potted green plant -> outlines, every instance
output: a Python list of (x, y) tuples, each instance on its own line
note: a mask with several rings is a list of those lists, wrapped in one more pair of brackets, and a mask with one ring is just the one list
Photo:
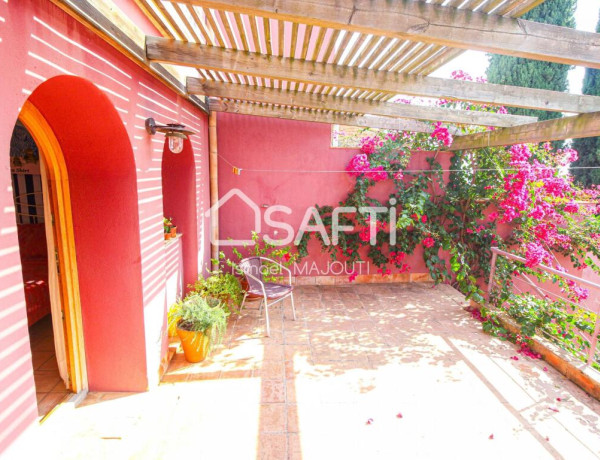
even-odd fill
[(218, 268), (206, 278), (200, 274), (197, 280), (194, 284), (189, 286), (191, 290), (204, 296), (218, 299), (222, 301), (225, 309), (229, 312), (239, 306), (242, 302), (244, 293), (239, 281), (233, 274), (224, 272)]
[(207, 297), (197, 293), (192, 293), (178, 303), (176, 308), (177, 328), (177, 333), (180, 339), (186, 360), (193, 363), (203, 361), (210, 353), (214, 347), (221, 343), (226, 331), (228, 314), (225, 310), (220, 300)]

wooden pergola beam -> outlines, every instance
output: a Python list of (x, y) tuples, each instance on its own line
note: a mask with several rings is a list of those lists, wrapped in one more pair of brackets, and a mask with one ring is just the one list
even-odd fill
[(192, 94), (247, 101), (338, 111), (401, 118), (436, 121), (461, 124), (503, 127), (510, 127), (537, 121), (536, 117), (521, 116), (462, 110), (456, 110), (431, 106), (423, 106), (399, 103), (390, 103), (360, 99), (355, 99), (304, 92), (292, 91), (211, 81), (203, 79), (187, 77), (187, 87), (188, 93)]
[(315, 110), (272, 105), (230, 101), (209, 98), (209, 107), (210, 111), (231, 113), (293, 120), (363, 127), (415, 132), (433, 132), (431, 124), (414, 120), (384, 117), (357, 115), (330, 111), (326, 112)]
[(536, 143), (569, 139), (600, 136), (600, 112), (596, 112), (555, 119), (509, 128), (504, 128), (493, 131), (468, 135), (456, 138), (448, 150), (465, 150), (525, 143)]
[[(167, 86), (183, 96), (188, 97), (184, 86), (171, 72), (161, 65), (155, 62), (151, 62), (146, 58), (143, 46), (144, 34), (140, 32), (138, 41), (132, 39), (130, 35), (136, 35), (135, 27), (127, 17), (117, 9), (112, 9), (99, 0), (50, 0), (58, 7), (126, 56), (145, 70), (152, 74)], [(207, 112), (206, 104), (194, 96), (188, 99), (200, 109)]]
[(176, 2), (300, 23), (322, 27), (339, 28), (366, 34), (384, 35), (404, 40), (417, 41), (456, 48), (467, 49), (587, 67), (600, 68), (600, 34), (518, 19), (425, 3), (425, 1), (400, 0), (216, 0), (171, 0)]
[(570, 94), (554, 91), (427, 77), (315, 62), (306, 60), (294, 59), (235, 50), (156, 37), (146, 36), (146, 56), (150, 60), (173, 64), (268, 78), (300, 82), (307, 84), (352, 88), (363, 90), (439, 98), (457, 99), (485, 104), (502, 105), (542, 110), (580, 113), (600, 111), (600, 97)]

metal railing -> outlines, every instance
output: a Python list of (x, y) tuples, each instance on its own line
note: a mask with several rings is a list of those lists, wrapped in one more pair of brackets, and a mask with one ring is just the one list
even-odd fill
[[(596, 316), (594, 330), (592, 334), (586, 334), (582, 331), (578, 331), (579, 336), (590, 342), (586, 363), (590, 366), (594, 361), (598, 346), (598, 337), (600, 333), (600, 312), (586, 306), (584, 302), (577, 303), (561, 296), (554, 292), (547, 290), (536, 284), (528, 277), (524, 273), (519, 276), (536, 291), (541, 297), (553, 297), (562, 299), (568, 303), (593, 314)], [(495, 286), (494, 280), (496, 272), (497, 256), (505, 257), (507, 259), (525, 263), (527, 259), (502, 250), (496, 247), (491, 248), (492, 253), (491, 268), (488, 286), (488, 300), (489, 300)], [(600, 293), (600, 284), (569, 274), (545, 265), (539, 265), (534, 268), (539, 271), (553, 274), (563, 278), (596, 290)], [(513, 284), (513, 287), (518, 291), (523, 292), (517, 285)]]

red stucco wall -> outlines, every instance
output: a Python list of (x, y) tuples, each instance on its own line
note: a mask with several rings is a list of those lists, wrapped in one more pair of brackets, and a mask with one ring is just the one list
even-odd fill
[[(274, 219), (287, 223), (297, 232), (307, 208), (316, 205), (336, 205), (347, 196), (354, 184), (354, 179), (344, 171), (351, 157), (356, 153), (357, 149), (331, 148), (331, 126), (324, 124), (220, 113), (218, 119), (219, 180), (219, 196), (223, 197), (231, 190), (236, 188), (242, 191), (260, 207), (262, 218), (262, 233), (277, 239), (285, 235), (286, 231), (265, 225), (263, 206), (284, 205), (293, 209), (290, 216), (280, 213), (273, 215)], [(247, 239), (254, 228), (253, 212), (239, 198), (235, 197), (221, 207), (219, 217), (221, 238)], [(313, 238), (309, 246), (309, 256), (303, 260), (305, 272), (313, 276), (326, 276), (339, 274), (328, 272), (329, 256), (321, 252), (319, 243)], [(427, 272), (422, 256), (422, 247), (417, 247), (414, 254), (406, 260), (415, 274)], [(426, 160), (432, 153), (414, 153), (407, 169), (430, 169)], [(389, 183), (379, 183), (372, 189), (371, 195), (383, 202), (391, 190)], [(440, 152), (438, 159), (444, 168), (449, 167), (450, 153)], [(232, 165), (242, 169), (240, 176), (233, 173)], [(376, 273), (377, 268), (369, 267), (369, 273)], [(316, 262), (317, 270), (310, 270)], [(338, 271), (342, 267), (336, 266), (333, 271)], [(361, 273), (366, 274), (366, 266)]]
[(178, 154), (171, 153), (166, 140), (163, 154), (162, 171), (163, 204), (165, 216), (170, 218), (177, 227), (177, 233), (182, 233), (183, 269), (183, 281), (184, 291), (187, 291), (187, 286), (194, 283), (198, 274), (198, 258), (197, 217), (197, 211), (194, 194), (189, 192), (196, 189), (195, 161), (191, 144), (186, 142), (183, 151)]
[[(0, 151), (5, 165), (0, 170), (0, 222), (0, 408), (0, 452), (37, 416), (37, 412), (25, 308), (12, 194), (10, 186), (9, 151), (11, 133), (24, 101), (48, 80), (58, 75), (76, 75), (95, 85), (104, 95), (102, 105), (114, 107), (107, 126), (102, 126), (102, 119), (95, 133), (84, 125), (96, 116), (96, 121), (105, 111), (94, 112), (99, 99), (81, 88), (60, 87), (55, 94), (45, 96), (45, 113), (60, 132), (55, 133), (64, 149), (74, 154), (68, 161), (75, 161), (73, 181), (80, 184), (81, 193), (74, 197), (75, 238), (77, 243), (82, 302), (90, 307), (84, 325), (87, 350), (93, 354), (99, 345), (107, 345), (106, 353), (96, 353), (89, 363), (90, 388), (100, 390), (143, 389), (157, 383), (160, 361), (166, 350), (165, 336), (162, 331), (166, 306), (162, 220), (163, 210), (161, 170), (164, 136), (148, 136), (144, 129), (144, 118), (153, 117), (160, 123), (179, 121), (199, 133), (191, 139), (197, 189), (189, 191), (197, 211), (197, 264), (202, 267), (209, 261), (208, 226), (203, 217), (208, 204), (207, 121), (205, 114), (176, 94), (47, 0), (0, 1), (0, 60), (2, 64), (0, 92)], [(83, 250), (82, 240), (96, 241), (96, 250), (115, 254), (114, 266), (102, 261), (98, 269), (113, 273), (117, 288), (108, 299), (100, 278), (85, 269), (91, 255)], [(107, 226), (113, 208), (121, 208), (120, 220), (138, 238), (128, 239), (131, 244), (122, 245)], [(133, 340), (126, 341), (131, 358), (121, 358), (125, 341), (121, 336), (127, 323), (134, 327)], [(112, 178), (104, 187), (101, 183), (107, 176)], [(106, 343), (106, 334), (110, 334), (114, 341)], [(124, 325), (115, 327), (115, 320)], [(133, 2), (123, 2), (133, 8)]]

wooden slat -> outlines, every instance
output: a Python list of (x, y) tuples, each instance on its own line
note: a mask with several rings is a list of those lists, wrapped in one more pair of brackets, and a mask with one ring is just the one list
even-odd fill
[(205, 16), (213, 32), (213, 35), (216, 39), (220, 47), (225, 47), (225, 43), (220, 34), (219, 29), (215, 20), (210, 10), (211, 9), (206, 8), (205, 10), (204, 8)]
[(205, 23), (200, 17), (197, 11), (196, 12), (196, 7), (190, 7), (190, 10), (196, 24), (205, 38), (207, 42), (207, 44), (215, 46), (217, 45), (217, 42), (212, 31), (209, 30)]
[(146, 1), (142, 0), (134, 0), (136, 4), (142, 11), (145, 15), (163, 36), (168, 37), (172, 35), (165, 26), (159, 17), (152, 8), (148, 5)]
[(458, 99), (487, 104), (514, 106), (535, 109), (579, 113), (600, 111), (600, 97), (570, 94), (553, 91), (462, 81), (378, 71), (367, 69), (277, 57), (231, 50), (155, 37), (146, 37), (146, 51), (148, 59), (175, 64), (229, 71), (239, 74), (251, 75), (328, 86), (355, 88), (367, 91)]
[[(386, 37), (382, 40), (377, 42), (377, 44), (374, 48), (373, 52), (366, 61), (363, 67), (368, 68), (374, 63), (378, 61), (380, 56), (389, 44), (395, 40), (392, 38)], [(360, 63), (357, 64), (360, 65)]]
[(463, 136), (454, 140), (449, 150), (465, 150), (496, 146), (502, 146), (523, 143), (536, 143), (569, 139), (600, 136), (600, 112), (595, 112), (555, 119), (509, 128), (498, 129), (494, 131)]
[(319, 33), (311, 56), (306, 55), (306, 59), (311, 60), (317, 60), (320, 50), (322, 46), (327, 29), (323, 27), (319, 27)]
[(515, 126), (538, 121), (533, 117), (506, 115), (484, 112), (447, 109), (438, 107), (411, 105), (396, 103), (375, 103), (358, 99), (354, 99), (302, 92), (293, 92), (261, 87), (250, 87), (209, 81), (191, 77), (187, 79), (188, 93), (193, 94), (230, 99), (312, 108), (324, 110), (333, 110), (347, 112), (353, 112), (373, 115), (476, 125), (502, 127)]
[(160, 0), (147, 0), (150, 2), (160, 11), (168, 25), (173, 29), (178, 36), (175, 37), (186, 41), (186, 37), (184, 33), (169, 13), (166, 8)]
[[(325, 53), (323, 55), (322, 60), (323, 62), (327, 62), (330, 56), (334, 51), (335, 42), (336, 43), (341, 32), (341, 30), (337, 29), (331, 34)], [(314, 58), (317, 59), (317, 57)]]
[[(177, 2), (174, 6), (178, 12), (178, 14), (186, 27), (190, 33), (194, 41), (201, 43), (202, 41), (201, 37), (197, 34), (194, 28), (193, 28), (186, 15), (184, 14), (183, 9), (189, 6), (182, 5)], [(193, 9), (194, 7), (190, 5), (189, 8)], [(208, 39), (205, 40), (208, 41)]]
[(243, 22), (240, 14), (236, 13), (234, 15), (235, 22), (242, 42), (242, 48), (247, 51), (251, 50), (250, 49), (245, 31), (243, 24)]
[(269, 55), (273, 54), (272, 49), (271, 41), (270, 20), (267, 18), (263, 18), (262, 17), (265, 42), (268, 56)]
[[(166, 85), (180, 95), (188, 96), (184, 86), (176, 77), (161, 65), (146, 59), (144, 49), (133, 39), (124, 32), (129, 26), (135, 27), (131, 24), (126, 23), (131, 21), (116, 9), (112, 10), (112, 16), (107, 16), (102, 13), (86, 0), (50, 0), (56, 5), (99, 37), (156, 77)], [(189, 97), (190, 101), (196, 106), (204, 111), (208, 110), (206, 105), (196, 97)]]
[(360, 115), (347, 114), (336, 112), (323, 112), (315, 110), (310, 110), (276, 106), (227, 101), (211, 98), (209, 101), (209, 111), (233, 113), (294, 120), (343, 125), (367, 127), (393, 130), (417, 132), (432, 132), (433, 128), (429, 124), (417, 121), (411, 120), (380, 117), (367, 117)]
[(291, 58), (295, 58), (295, 54), (297, 45), (298, 33), (299, 24), (297, 23), (292, 23), (291, 41), (289, 55)]
[(256, 51), (257, 52), (261, 52), (260, 40), (257, 26), (256, 17), (252, 16), (249, 16), (249, 20), (251, 29), (252, 37)]
[(304, 38), (300, 57), (302, 59), (306, 59), (312, 33), (313, 29), (314, 26), (310, 25), (306, 27), (304, 34)]
[(593, 68), (600, 68), (600, 34), (506, 17), (406, 0), (395, 1), (383, 0), (315, 0), (307, 4), (306, 0), (176, 0), (194, 4), (200, 4), (220, 9), (264, 16), (285, 20), (372, 34), (383, 35), (463, 49), (468, 49)]

